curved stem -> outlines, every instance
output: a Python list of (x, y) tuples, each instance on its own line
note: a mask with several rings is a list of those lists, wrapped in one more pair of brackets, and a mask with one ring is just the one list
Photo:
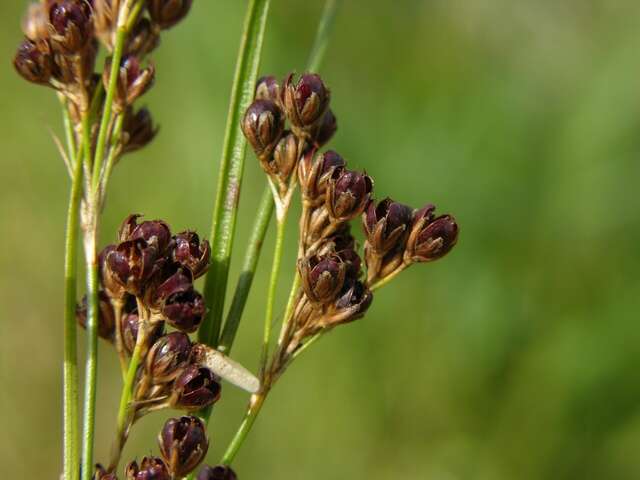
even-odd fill
[(260, 202), (251, 235), (246, 252), (244, 263), (237, 284), (232, 302), (224, 326), (218, 346), (218, 350), (228, 354), (231, 349), (246, 303), (253, 281), (264, 239), (274, 208), (274, 204), (269, 186), (267, 186), (264, 191)]
[(395, 278), (397, 275), (410, 266), (406, 263), (402, 263), (399, 267), (390, 274), (378, 281), (374, 283), (369, 287), (371, 291), (373, 291), (385, 285)]
[[(82, 193), (82, 160), (78, 154), (73, 165), (73, 175), (66, 223), (64, 277), (64, 356), (63, 379), (64, 431), (64, 480), (76, 480), (79, 475), (79, 457), (78, 453), (79, 435), (78, 412), (78, 379), (76, 321), (75, 311), (76, 305), (77, 255), (79, 210)], [(68, 133), (67, 139), (70, 156), (75, 150), (72, 134)], [(65, 119), (65, 124), (68, 119), (68, 112)]]
[(255, 421), (263, 405), (266, 398), (267, 392), (255, 394), (251, 399), (249, 408), (240, 426), (226, 450), (221, 460), (222, 465), (230, 465), (233, 461), (237, 453), (243, 444)]

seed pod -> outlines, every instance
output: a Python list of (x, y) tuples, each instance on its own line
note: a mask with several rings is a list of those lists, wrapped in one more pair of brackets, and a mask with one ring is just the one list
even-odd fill
[(255, 100), (248, 108), (242, 120), (241, 127), (244, 134), (258, 158), (265, 159), (269, 156), (277, 144), (282, 134), (284, 126), (284, 117), (281, 110), (273, 101), (267, 100)]
[(213, 467), (209, 466), (204, 466), (201, 470), (197, 477), (197, 480), (237, 480), (237, 477), (234, 471), (229, 466), (223, 465), (218, 465)]
[(365, 287), (363, 283), (358, 280), (349, 280), (345, 285), (334, 305), (332, 310), (328, 317), (328, 325), (335, 325), (350, 322), (362, 317), (371, 304), (373, 299), (373, 295), (369, 289)]
[(157, 48), (160, 42), (159, 32), (153, 28), (150, 21), (146, 18), (143, 17), (138, 20), (131, 33), (127, 45), (127, 49), (126, 54), (135, 55), (141, 58)]
[(154, 457), (144, 457), (140, 465), (135, 461), (128, 464), (125, 470), (126, 480), (172, 480), (172, 477), (169, 472), (167, 467), (161, 458)]
[[(123, 314), (121, 322), (121, 334), (124, 348), (129, 355), (131, 355), (135, 349), (139, 327), (139, 317), (137, 311), (132, 311), (127, 313)], [(162, 322), (152, 324), (150, 333), (149, 331), (146, 344), (143, 349), (145, 352), (147, 348), (156, 342), (156, 340), (162, 336), (164, 332), (164, 323)]]
[(34, 42), (47, 39), (49, 35), (48, 24), (49, 24), (48, 13), (44, 3), (31, 3), (28, 8), (27, 12), (22, 21), (22, 29), (26, 37), (30, 40)]
[(259, 78), (256, 84), (255, 97), (256, 100), (269, 100), (278, 104), (280, 101), (280, 88), (279, 84), (277, 80), (274, 76), (264, 76)]
[(363, 226), (366, 237), (372, 252), (379, 255), (384, 255), (393, 249), (403, 244), (409, 231), (412, 221), (413, 212), (411, 208), (407, 206), (394, 201), (389, 198), (386, 198), (377, 204), (371, 202), (363, 216)]
[(315, 255), (300, 260), (298, 264), (298, 268), (301, 278), (304, 291), (307, 296), (313, 303), (324, 304), (332, 302), (342, 288), (344, 283), (347, 267), (343, 261), (336, 254), (330, 254), (322, 257)]
[(201, 242), (197, 233), (189, 231), (185, 231), (174, 236), (173, 243), (172, 258), (174, 262), (183, 266), (189, 269), (193, 275), (194, 279), (203, 275), (208, 270), (210, 255), (210, 245), (206, 239)]
[(404, 256), (406, 261), (417, 262), (426, 262), (436, 260), (444, 256), (454, 247), (457, 242), (458, 236), (458, 226), (453, 216), (449, 215), (443, 215), (434, 219), (430, 222), (427, 216), (416, 217), (409, 236)]
[(181, 332), (173, 332), (159, 338), (150, 349), (146, 357), (145, 364), (145, 369), (154, 384), (167, 383), (173, 381), (181, 372), (188, 365), (191, 351), (191, 342), (188, 336)]
[(45, 41), (34, 42), (30, 40), (24, 40), (19, 46), (14, 58), (13, 63), (16, 70), (25, 80), (38, 84), (48, 85), (52, 75), (52, 71), (54, 67), (53, 56), (48, 43)]
[(123, 146), (122, 153), (125, 154), (141, 149), (151, 142), (155, 137), (159, 129), (154, 126), (150, 111), (146, 108), (139, 109), (133, 114), (133, 109), (129, 106), (125, 115), (123, 125)]
[(208, 369), (192, 364), (183, 370), (173, 383), (173, 392), (171, 398), (171, 405), (175, 408), (189, 411), (193, 411), (201, 409), (213, 404), (219, 399), (221, 391), (221, 386), (214, 374)]
[(49, 12), (49, 32), (53, 49), (64, 54), (72, 54), (81, 52), (89, 42), (93, 34), (93, 22), (91, 16), (91, 9), (88, 3), (72, 0), (65, 0), (52, 3)]
[(172, 418), (166, 422), (158, 437), (159, 448), (164, 461), (173, 477), (181, 478), (187, 475), (199, 465), (206, 455), (208, 448), (208, 441), (206, 436), (204, 423), (199, 419), (193, 416), (184, 416), (178, 419)]
[(317, 148), (320, 148), (331, 140), (337, 130), (337, 120), (331, 109), (328, 109), (318, 124), (317, 132), (314, 134), (315, 139), (314, 143)]
[(279, 180), (283, 182), (286, 182), (294, 169), (299, 159), (298, 140), (296, 136), (289, 132), (285, 132), (275, 148), (273, 155), (273, 160), (269, 165), (267, 172), (276, 175)]
[(153, 22), (157, 24), (160, 28), (165, 29), (170, 28), (183, 19), (189, 11), (193, 0), (148, 0), (147, 3), (149, 14)]
[(303, 133), (311, 131), (317, 122), (321, 120), (328, 107), (330, 100), (330, 91), (327, 89), (319, 75), (310, 73), (303, 74), (296, 83), (293, 80), (293, 73), (290, 73), (285, 80), (282, 89), (282, 103), (287, 116), (295, 130), (300, 129)]
[(298, 169), (298, 176), (301, 188), (301, 192), (304, 200), (314, 205), (316, 205), (324, 201), (325, 194), (329, 180), (335, 172), (342, 171), (346, 164), (343, 158), (334, 151), (329, 150), (314, 157), (312, 149), (304, 155), (300, 162)]
[(204, 344), (195, 344), (191, 351), (191, 358), (193, 363), (208, 368), (216, 375), (234, 385), (250, 393), (255, 393), (259, 390), (260, 382), (253, 374), (237, 362), (220, 352)]
[(183, 293), (179, 293), (168, 298), (162, 312), (168, 323), (173, 327), (184, 332), (189, 333), (195, 332), (198, 328), (206, 311), (205, 303), (201, 295), (196, 290), (191, 290)]
[(138, 224), (136, 220), (142, 216), (135, 214), (131, 214), (123, 221), (118, 234), (120, 242), (132, 241), (141, 239), (145, 241), (149, 246), (153, 246), (160, 254), (164, 254), (170, 244), (171, 238), (171, 233), (170, 228), (167, 223), (161, 220), (144, 221)]
[[(110, 342), (113, 342), (115, 331), (115, 313), (109, 297), (103, 289), (98, 292), (99, 307), (98, 314), (98, 323), (97, 328), (98, 332), (98, 336)], [(82, 303), (76, 306), (76, 318), (80, 326), (86, 329), (87, 319), (87, 298), (86, 295), (82, 298)]]
[(361, 214), (367, 207), (371, 199), (371, 195), (373, 188), (373, 181), (367, 174), (346, 170), (334, 170), (328, 184), (325, 205), (330, 215), (334, 221), (341, 222), (345, 222), (350, 220)]
[[(142, 68), (139, 59), (134, 55), (127, 55), (122, 58), (119, 69), (114, 102), (114, 107), (119, 113), (124, 112), (127, 106), (133, 104), (135, 100), (144, 94), (153, 84), (155, 76), (155, 68), (151, 63), (146, 68)], [(103, 73), (103, 82), (106, 91), (109, 84), (111, 72), (111, 58), (109, 58), (106, 63)]]
[(98, 263), (101, 282), (106, 292), (111, 298), (122, 300), (127, 294), (125, 289), (120, 282), (115, 279), (112, 275), (112, 271), (107, 268), (106, 261), (107, 256), (116, 249), (116, 245), (111, 244), (106, 246), (99, 254), (98, 259)]
[(128, 292), (133, 295), (140, 295), (147, 282), (160, 266), (155, 263), (159, 260), (158, 250), (155, 246), (147, 244), (146, 240), (140, 239), (122, 242), (106, 255), (105, 264), (104, 276), (108, 283), (116, 282)]

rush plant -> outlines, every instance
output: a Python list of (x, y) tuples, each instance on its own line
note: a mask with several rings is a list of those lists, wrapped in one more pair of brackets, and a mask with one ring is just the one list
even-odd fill
[[(326, 148), (338, 127), (331, 92), (317, 73), (336, 11), (336, 0), (327, 1), (306, 74), (288, 74), (281, 82), (273, 76), (257, 77), (270, 0), (250, 0), (234, 78), (209, 241), (192, 231), (174, 232), (163, 220), (144, 220), (134, 213), (125, 217), (113, 244), (98, 248), (97, 237), (111, 172), (122, 157), (147, 145), (158, 133), (148, 109), (136, 107), (137, 101), (154, 84), (155, 66), (148, 59), (166, 30), (178, 24), (191, 10), (192, 0), (43, 0), (30, 6), (23, 24), (25, 36), (13, 60), (17, 72), (28, 81), (54, 89), (62, 107), (65, 142), (55, 139), (71, 179), (65, 251), (64, 372), (64, 479), (137, 480), (193, 478), (209, 449), (207, 426), (213, 406), (221, 397), (223, 380), (250, 393), (246, 414), (217, 467), (203, 466), (196, 477), (200, 480), (236, 479), (231, 465), (271, 390), (297, 357), (335, 328), (363, 317), (371, 306), (375, 292), (411, 265), (437, 260), (447, 254), (457, 242), (458, 228), (452, 215), (436, 215), (432, 204), (416, 209), (387, 198), (374, 200), (374, 180), (367, 173), (350, 170), (343, 156)], [(259, 368), (255, 374), (229, 357), (243, 313), (268, 225), (275, 210), (276, 238), (265, 304), (264, 335), (258, 352)], [(112, 345), (121, 365), (123, 383), (111, 456), (96, 463), (93, 455), (98, 337)], [(231, 302), (225, 301), (247, 142), (266, 175), (266, 184)], [(185, 416), (168, 419), (158, 436), (158, 455), (128, 462), (121, 468), (121, 455), (132, 428), (146, 414), (169, 408), (185, 411)], [(274, 330), (274, 314), (288, 213), (293, 202), (301, 202), (297, 255), (285, 265), (296, 270), (281, 325)], [(83, 399), (82, 436), (80, 430), (76, 323), (86, 329), (85, 388)], [(83, 241), (87, 274), (85, 296), (78, 302), (76, 252), (80, 232)], [(361, 222), (366, 239), (361, 250), (351, 234), (352, 222)], [(202, 294), (194, 288), (194, 279), (206, 277)], [(100, 47), (106, 51), (106, 60), (99, 67), (96, 61)]]

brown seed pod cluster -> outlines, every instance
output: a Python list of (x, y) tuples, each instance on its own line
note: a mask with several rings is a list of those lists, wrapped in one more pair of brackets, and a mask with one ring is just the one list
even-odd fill
[[(279, 356), (274, 363), (274, 375), (310, 336), (362, 317), (371, 304), (373, 298), (372, 291), (413, 263), (430, 261), (440, 258), (450, 251), (457, 241), (458, 227), (451, 215), (435, 216), (432, 204), (416, 210), (387, 198), (377, 203), (373, 199), (373, 179), (363, 172), (350, 170), (342, 156), (332, 150), (320, 151), (337, 130), (336, 119), (330, 107), (330, 92), (318, 74), (305, 73), (297, 79), (290, 73), (280, 85), (272, 75), (258, 80), (254, 102), (247, 109), (241, 126), (261, 165), (273, 183), (278, 185), (280, 198), (291, 194), (295, 180), (300, 184), (302, 208), (297, 266), (302, 286), (295, 299), (290, 318), (286, 320), (280, 340)], [(364, 263), (358, 253), (358, 248), (350, 230), (350, 222), (361, 216), (365, 234)]]

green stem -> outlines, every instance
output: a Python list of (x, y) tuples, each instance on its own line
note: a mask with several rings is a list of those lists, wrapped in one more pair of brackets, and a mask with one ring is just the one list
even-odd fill
[(307, 70), (311, 72), (316, 72), (319, 68), (325, 53), (334, 24), (339, 0), (327, 0), (325, 4), (321, 19), (318, 28), (307, 66)]
[(91, 231), (85, 232), (85, 256), (87, 268), (87, 315), (86, 336), (87, 340), (85, 370), (84, 410), (83, 429), (82, 464), (81, 471), (83, 480), (90, 480), (93, 472), (93, 458), (96, 390), (98, 351), (97, 337), (99, 308), (98, 303), (98, 270), (96, 246), (96, 233), (95, 228), (91, 226)]
[(233, 299), (226, 319), (218, 347), (218, 350), (228, 354), (234, 341), (253, 281), (266, 232), (274, 209), (274, 204), (270, 189), (267, 185), (262, 195), (247, 248), (243, 266), (239, 276)]
[(403, 263), (397, 268), (393, 272), (382, 279), (374, 283), (369, 287), (371, 291), (373, 291), (384, 286), (391, 281), (400, 273), (407, 268), (411, 264)]
[(237, 212), (238, 202), (243, 172), (246, 141), (240, 129), (240, 119), (252, 100), (259, 66), (270, 0), (251, 0), (246, 15), (242, 39), (237, 61), (228, 114), (222, 156), (220, 164), (215, 203), (212, 218), (210, 241), (212, 248), (212, 265), (205, 279), (204, 294), (207, 304), (207, 313), (199, 332), (199, 340), (213, 346), (217, 346), (222, 318)]
[(109, 151), (104, 173), (102, 176), (100, 190), (103, 196), (106, 191), (107, 184), (111, 174), (112, 169), (117, 160), (119, 148), (119, 142), (123, 126), (124, 118), (124, 114), (117, 114), (114, 125), (111, 142), (111, 147)]
[(284, 210), (282, 216), (278, 220), (276, 237), (270, 278), (269, 282), (265, 312), (263, 341), (260, 365), (262, 374), (265, 371), (268, 359), (269, 347), (271, 335), (275, 297), (280, 270), (288, 209), (288, 205)]
[[(78, 453), (79, 435), (78, 412), (78, 377), (76, 323), (75, 309), (76, 304), (77, 264), (77, 253), (79, 210), (82, 193), (82, 160), (78, 154), (73, 165), (73, 175), (66, 224), (65, 247), (64, 282), (65, 297), (64, 312), (64, 356), (63, 379), (64, 429), (64, 480), (76, 480), (79, 475), (79, 457)], [(72, 134), (68, 133), (67, 140), (70, 155), (74, 155), (75, 149)], [(65, 125), (68, 120), (68, 111), (65, 116)]]
[(230, 465), (233, 461), (237, 453), (243, 444), (255, 421), (263, 405), (266, 398), (266, 392), (254, 395), (251, 400), (250, 406), (239, 428), (220, 461), (224, 465)]

